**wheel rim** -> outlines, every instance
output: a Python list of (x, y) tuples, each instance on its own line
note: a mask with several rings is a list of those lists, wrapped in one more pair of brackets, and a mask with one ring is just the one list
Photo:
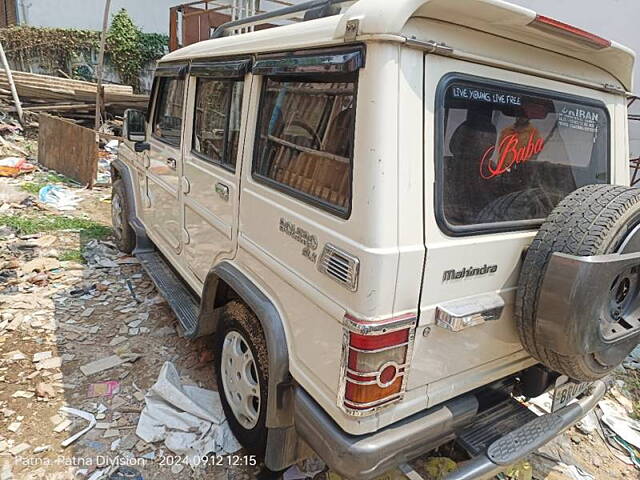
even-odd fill
[(637, 319), (640, 312), (640, 269), (634, 266), (621, 273), (613, 282), (610, 288), (609, 295), (608, 315), (604, 315), (602, 320), (601, 327), (603, 336), (606, 340), (611, 341), (624, 336), (635, 330), (640, 329), (640, 321)]
[(112, 223), (115, 235), (118, 239), (122, 238), (123, 226), (122, 215), (123, 211), (122, 202), (120, 197), (117, 193), (112, 196)]
[(245, 338), (237, 331), (229, 331), (224, 338), (221, 359), (221, 374), (225, 397), (237, 421), (247, 430), (254, 428), (258, 422), (261, 402), (260, 389), (255, 358)]

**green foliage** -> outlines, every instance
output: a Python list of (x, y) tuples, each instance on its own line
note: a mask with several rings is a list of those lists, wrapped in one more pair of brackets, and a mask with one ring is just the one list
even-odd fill
[(88, 219), (73, 217), (51, 215), (35, 216), (26, 216), (0, 215), (0, 226), (7, 226), (15, 230), (18, 235), (28, 235), (37, 233), (64, 230), (70, 230), (79, 231), (82, 240), (87, 241), (91, 239), (101, 239), (109, 236), (112, 232), (111, 228), (94, 221)]
[(108, 32), (106, 40), (112, 62), (118, 71), (124, 83), (138, 87), (138, 78), (143, 62), (142, 52), (140, 46), (140, 41), (142, 33), (139, 28), (135, 25), (125, 9), (121, 9), (113, 18), (111, 26)]
[(137, 89), (140, 72), (145, 63), (158, 58), (164, 54), (164, 48), (168, 43), (168, 36), (159, 34), (144, 34), (134, 23), (125, 9), (121, 9), (113, 18), (112, 23), (107, 35), (107, 49), (116, 68), (124, 83), (131, 85)]
[(66, 250), (60, 253), (57, 260), (64, 261), (71, 261), (79, 263), (86, 263), (84, 258), (80, 249), (75, 249), (71, 250)]
[(68, 66), (78, 57), (89, 55), (92, 49), (98, 48), (100, 37), (99, 32), (84, 30), (53, 28), (45, 28), (26, 26), (13, 26), (6, 28), (0, 29), (0, 39), (8, 57), (13, 60), (13, 63), (24, 69), (29, 63), (21, 64), (35, 58), (39, 59), (45, 69), (54, 72), (58, 69), (66, 70)]
[[(69, 29), (22, 26), (12, 26), (7, 28), (0, 28), (0, 40), (14, 68), (27, 71), (29, 63), (35, 59), (44, 70), (56, 75), (57, 70), (71, 72), (74, 78), (90, 81), (95, 81), (93, 66), (89, 66), (92, 52), (97, 52), (99, 48), (101, 33), (96, 31)], [(127, 14), (126, 10), (122, 9), (113, 16), (112, 23), (107, 35), (106, 44), (106, 54), (114, 65), (123, 82), (137, 88), (140, 73), (144, 65), (163, 56), (169, 40), (168, 35), (142, 33)]]

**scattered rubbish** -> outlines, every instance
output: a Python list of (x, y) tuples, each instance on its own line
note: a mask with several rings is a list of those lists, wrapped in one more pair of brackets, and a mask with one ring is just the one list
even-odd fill
[(171, 473), (175, 474), (179, 474), (184, 469), (184, 465), (180, 463), (175, 463), (171, 468)]
[(5, 354), (5, 357), (10, 361), (17, 361), (24, 360), (27, 358), (21, 351), (17, 350)]
[(42, 453), (51, 449), (51, 445), (45, 445), (37, 447), (36, 446), (33, 450), (33, 453), (36, 454)]
[(41, 202), (51, 206), (61, 211), (68, 211), (75, 210), (81, 199), (70, 189), (57, 185), (48, 184), (39, 190), (38, 198)]
[(86, 480), (98, 480), (102, 478), (108, 471), (108, 469), (100, 469), (93, 472), (93, 474)]
[(62, 364), (62, 357), (53, 357), (42, 360), (35, 365), (37, 370), (47, 369), (51, 369), (60, 368)]
[(210, 453), (233, 453), (241, 448), (228, 426), (219, 397), (217, 392), (187, 385), (182, 385), (178, 372), (172, 362), (165, 362), (161, 370), (157, 381), (149, 390), (145, 398), (146, 405), (142, 412), (136, 431), (137, 435), (146, 442), (151, 443), (164, 440), (165, 446), (174, 453), (185, 456), (188, 464), (195, 464), (197, 460)]
[(56, 392), (54, 386), (47, 383), (41, 382), (36, 385), (36, 396), (43, 398), (52, 398), (56, 396)]
[(123, 363), (130, 362), (137, 360), (142, 355), (136, 354), (125, 354), (121, 356), (114, 355), (100, 359), (94, 361), (80, 367), (81, 372), (86, 376), (88, 376), (122, 365)]
[(88, 390), (87, 397), (92, 398), (105, 396), (110, 397), (120, 392), (120, 381), (104, 381), (106, 382), (95, 383), (89, 385)]
[[(82, 254), (88, 264), (94, 267), (111, 268), (120, 266), (113, 260), (117, 257), (118, 252), (117, 247), (107, 242), (101, 241), (103, 242), (94, 239), (87, 243), (84, 248)], [(96, 288), (95, 284), (92, 288)]]
[(15, 456), (19, 456), (22, 453), (30, 449), (31, 447), (32, 446), (27, 443), (22, 443), (18, 445), (13, 447), (14, 448), (9, 449), (9, 453), (10, 453)]
[(586, 435), (593, 433), (597, 428), (598, 424), (598, 420), (596, 416), (594, 411), (592, 410), (576, 424), (576, 428), (582, 433)]
[(86, 420), (89, 422), (89, 425), (86, 427), (62, 442), (61, 445), (62, 447), (66, 447), (72, 444), (79, 438), (89, 431), (95, 426), (96, 422), (94, 415), (85, 411), (64, 406), (60, 410), (66, 413), (77, 416)]
[(22, 174), (27, 173), (34, 171), (36, 167), (28, 162), (25, 158), (11, 157), (7, 157), (0, 160), (0, 177), (16, 177)]
[(285, 480), (301, 480), (313, 478), (326, 468), (326, 464), (319, 458), (314, 456), (294, 465), (284, 472), (282, 479)]
[(34, 397), (35, 395), (35, 393), (33, 392), (21, 391), (20, 390), (13, 393), (12, 398), (24, 398), (28, 399)]
[(517, 464), (510, 467), (502, 474), (497, 478), (503, 478), (511, 480), (533, 480), (533, 469), (531, 465), (528, 461), (522, 461)]
[(50, 351), (45, 351), (43, 352), (39, 352), (34, 354), (31, 360), (35, 363), (51, 358), (52, 358), (52, 352)]
[(48, 257), (41, 257), (32, 260), (23, 264), (20, 269), (24, 274), (27, 274), (35, 271), (38, 272), (46, 272), (60, 268), (60, 263), (57, 259)]
[(68, 294), (72, 297), (79, 297), (93, 293), (91, 292), (96, 289), (96, 285), (95, 284), (91, 286), (78, 289), (71, 290)]
[(120, 466), (114, 472), (109, 475), (108, 480), (143, 480), (142, 474), (137, 470), (131, 467), (127, 466)]
[(14, 433), (15, 433), (19, 430), (21, 426), (21, 422), (13, 422), (6, 428), (10, 431)]
[[(553, 466), (552, 471), (555, 475), (560, 475), (564, 478), (572, 480), (595, 480), (594, 476), (586, 472), (580, 468), (575, 465), (568, 465), (561, 462)], [(555, 478), (552, 473), (548, 478)]]
[(634, 420), (628, 417), (622, 408), (608, 400), (602, 400), (598, 405), (602, 412), (602, 421), (624, 440), (638, 449), (640, 449), (640, 421)]
[(457, 463), (451, 459), (446, 457), (432, 457), (427, 459), (424, 463), (423, 467), (425, 471), (429, 476), (435, 480), (439, 480), (443, 478), (448, 474), (456, 470), (457, 468)]
[(60, 433), (66, 430), (72, 425), (72, 421), (68, 419), (65, 419), (55, 426), (53, 430), (56, 433)]

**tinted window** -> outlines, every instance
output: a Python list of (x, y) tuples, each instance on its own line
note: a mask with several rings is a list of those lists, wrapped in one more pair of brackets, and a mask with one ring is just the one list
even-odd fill
[(608, 181), (609, 120), (605, 109), (590, 100), (579, 100), (552, 93), (541, 93), (508, 86), (493, 86), (470, 82), (453, 82), (444, 91), (444, 122), (439, 133), (443, 153), (440, 186), (442, 213), (448, 225), (453, 227), (543, 219), (567, 195), (581, 186)]
[(243, 81), (204, 79), (197, 79), (195, 118), (194, 125), (193, 150), (206, 159), (232, 167), (235, 166), (238, 148), (241, 119)]
[(351, 197), (351, 180), (355, 114), (355, 85), (356, 73), (332, 82), (326, 81), (327, 77), (306, 77), (304, 81), (270, 77), (266, 79), (260, 107), (257, 143), (254, 170), (258, 177), (266, 180), (289, 193), (319, 206), (343, 215), (348, 214)]
[(159, 79), (158, 93), (157, 97), (153, 130), (154, 135), (160, 138), (167, 143), (176, 146), (180, 146), (181, 132), (182, 127), (184, 94), (184, 80), (176, 78), (171, 78), (165, 77)]

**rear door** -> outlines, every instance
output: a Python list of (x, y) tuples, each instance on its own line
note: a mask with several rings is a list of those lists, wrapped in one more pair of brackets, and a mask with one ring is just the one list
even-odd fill
[[(417, 338), (414, 358), (429, 359), (423, 362), (414, 362), (412, 380), (429, 383), (459, 374), (466, 378), (443, 382), (443, 388), (465, 390), (520, 370), (531, 361), (520, 345), (513, 312), (515, 294), (522, 255), (542, 222), (561, 199), (585, 184), (606, 183), (610, 181), (610, 124), (608, 108), (599, 99), (604, 94), (579, 87), (439, 56), (426, 56), (425, 106), (427, 110), (425, 176), (425, 238), (427, 254), (420, 308), (423, 322), (436, 324), (428, 338)], [(472, 314), (489, 307), (496, 298), (505, 302), (505, 307), (499, 319), (455, 331), (437, 322), (437, 311), (453, 306), (450, 302), (464, 300), (456, 309)], [(430, 401), (439, 401), (436, 383)]]
[(179, 205), (181, 193), (180, 177), (182, 168), (181, 152), (185, 95), (185, 80), (180, 74), (180, 69), (159, 70), (155, 94), (156, 102), (152, 113), (149, 139), (150, 147), (147, 171), (148, 185), (148, 195), (150, 207), (145, 213), (145, 220), (151, 235), (155, 242), (170, 249), (174, 253), (179, 253), (181, 248), (181, 218)]
[(233, 256), (236, 243), (239, 199), (238, 191), (241, 153), (241, 140), (244, 136), (245, 124), (243, 110), (245, 95), (245, 77), (250, 65), (250, 60), (200, 62), (192, 64), (189, 85), (189, 102), (187, 131), (192, 133), (186, 140), (183, 187), (184, 195), (184, 255), (187, 266), (203, 282), (211, 266), (222, 258)]

